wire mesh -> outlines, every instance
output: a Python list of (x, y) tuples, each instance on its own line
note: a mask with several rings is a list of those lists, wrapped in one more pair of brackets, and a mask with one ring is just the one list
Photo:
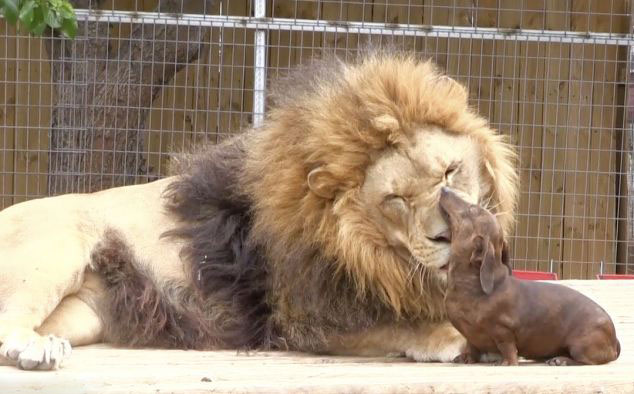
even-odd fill
[[(144, 182), (166, 176), (171, 155), (207, 140), (218, 141), (251, 125), (258, 115), (256, 46), (265, 57), (261, 74), (273, 79), (298, 63), (309, 61), (326, 49), (347, 57), (367, 42), (396, 45), (432, 58), (452, 76), (468, 85), (473, 106), (516, 145), (520, 159), (521, 196), (516, 229), (511, 241), (515, 268), (554, 271), (564, 278), (593, 278), (597, 273), (634, 272), (633, 218), (630, 197), (634, 182), (630, 157), (632, 142), (628, 111), (628, 54), (634, 40), (630, 32), (630, 8), (627, 0), (530, 1), (526, 0), (351, 0), (293, 1), (287, 0), (217, 1), (212, 5), (201, 1), (165, 2), (130, 0), (93, 2), (77, 12), (85, 31), (72, 42), (49, 34), (41, 38), (30, 37), (0, 20), (0, 94), (3, 104), (0, 114), (0, 209), (30, 198), (69, 192), (85, 192), (111, 186)], [(257, 2), (265, 6), (265, 17), (255, 16)], [(178, 2), (179, 9), (168, 8)]]

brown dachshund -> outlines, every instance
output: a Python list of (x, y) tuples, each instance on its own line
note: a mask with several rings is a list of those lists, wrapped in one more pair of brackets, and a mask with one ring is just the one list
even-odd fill
[(512, 276), (509, 264), (508, 250), (500, 227), (495, 217), (484, 208), (467, 203), (451, 190), (443, 188), (441, 192), (440, 205), (451, 230), (451, 255), (449, 265), (448, 288), (445, 300), (448, 316), (453, 325), (466, 337), (468, 344), (466, 349), (454, 362), (477, 363), (483, 353), (499, 353), (502, 358), (501, 365), (518, 365), (518, 355), (530, 359), (545, 360), (550, 365), (604, 364), (617, 359), (620, 353), (620, 347), (611, 318), (599, 305), (580, 293), (562, 285), (518, 280)]

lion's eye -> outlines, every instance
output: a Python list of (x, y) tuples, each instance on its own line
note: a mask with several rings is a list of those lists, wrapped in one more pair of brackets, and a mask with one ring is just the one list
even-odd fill
[(406, 203), (406, 201), (404, 197), (396, 194), (389, 194), (385, 197), (385, 201), (399, 203)]
[(395, 207), (402, 210), (406, 210), (408, 207), (408, 203), (406, 198), (400, 195), (396, 194), (388, 194), (384, 199), (384, 203), (388, 204), (393, 207)]
[(460, 164), (460, 162), (452, 162), (447, 168), (444, 175), (445, 179), (448, 179), (450, 176), (458, 171)]

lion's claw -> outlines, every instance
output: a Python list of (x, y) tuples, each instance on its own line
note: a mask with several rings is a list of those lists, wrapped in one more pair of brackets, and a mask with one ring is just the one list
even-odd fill
[(462, 353), (453, 359), (453, 363), (468, 364), (474, 364), (478, 362), (476, 359), (474, 359), (470, 353)]
[(15, 336), (5, 341), (0, 348), (0, 355), (14, 362), (19, 368), (27, 370), (37, 369), (44, 370), (58, 369), (61, 365), (64, 359), (70, 355), (71, 351), (71, 345), (67, 340), (51, 335), (41, 337), (33, 335), (32, 337), (26, 338), (19, 336)]

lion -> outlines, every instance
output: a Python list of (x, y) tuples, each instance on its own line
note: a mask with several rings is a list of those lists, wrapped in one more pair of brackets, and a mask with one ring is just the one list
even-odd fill
[(71, 354), (71, 347), (103, 342), (121, 346), (196, 349), (285, 349), (323, 354), (366, 356), (402, 355), (418, 361), (449, 361), (459, 354), (466, 341), (447, 321), (443, 301), (446, 284), (450, 234), (438, 206), (441, 187), (449, 186), (465, 199), (495, 212), (507, 236), (512, 229), (518, 188), (514, 148), (468, 105), (466, 88), (444, 74), (431, 62), (402, 51), (368, 51), (349, 61), (334, 59), (313, 62), (292, 72), (273, 86), (267, 115), (263, 125), (176, 159), (172, 176), (145, 184), (120, 187), (89, 194), (71, 194), (22, 202), (0, 212), (0, 355), (21, 369), (56, 369)]

